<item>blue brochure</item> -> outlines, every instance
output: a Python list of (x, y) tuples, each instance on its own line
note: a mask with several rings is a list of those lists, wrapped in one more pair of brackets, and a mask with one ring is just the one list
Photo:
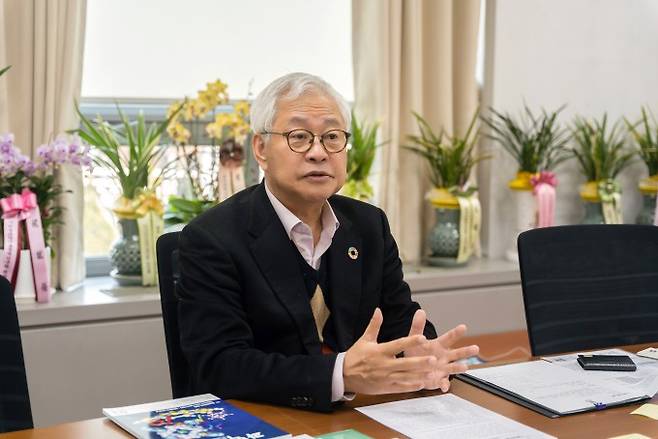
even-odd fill
[(211, 394), (195, 396), (133, 406), (104, 409), (102, 413), (138, 439), (177, 438), (265, 439), (288, 438), (292, 436), (255, 416)]

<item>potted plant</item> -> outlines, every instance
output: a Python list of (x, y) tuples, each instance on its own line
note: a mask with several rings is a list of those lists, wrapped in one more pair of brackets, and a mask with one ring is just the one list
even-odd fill
[(379, 126), (378, 122), (371, 125), (364, 121), (360, 123), (352, 111), (350, 144), (348, 148), (347, 177), (346, 183), (341, 190), (341, 194), (364, 201), (370, 201), (374, 195), (373, 189), (368, 181), (368, 177), (374, 160), (377, 147), (381, 146), (384, 143), (377, 143), (377, 133)]
[(621, 188), (615, 179), (621, 171), (631, 164), (636, 152), (627, 150), (625, 146), (624, 134), (619, 121), (608, 127), (607, 113), (599, 120), (590, 121), (580, 117), (576, 117), (572, 131), (575, 144), (570, 153), (576, 158), (583, 174), (587, 181), (581, 188), (580, 195), (585, 204), (585, 216), (583, 222), (587, 224), (607, 224), (622, 223), (621, 206)]
[(480, 204), (477, 195), (477, 188), (469, 184), (470, 175), (475, 164), (488, 157), (475, 152), (480, 129), (475, 127), (478, 114), (477, 110), (464, 136), (448, 136), (442, 128), (436, 135), (424, 118), (417, 113), (413, 113), (419, 127), (419, 135), (407, 136), (413, 145), (404, 147), (425, 158), (430, 169), (430, 178), (434, 187), (426, 196), (436, 211), (436, 223), (429, 235), (428, 242), (432, 253), (428, 259), (429, 265), (456, 266), (465, 264), (479, 245), (479, 232), (481, 220)]
[(655, 216), (656, 206), (656, 198), (658, 194), (658, 123), (652, 113), (650, 121), (648, 111), (642, 107), (641, 112), (642, 116), (640, 120), (633, 124), (626, 120), (627, 127), (639, 151), (639, 155), (646, 165), (649, 173), (649, 177), (640, 181), (638, 186), (643, 197), (643, 206), (636, 220), (637, 224), (657, 224)]
[(42, 303), (48, 301), (53, 290), (50, 285), (52, 226), (62, 224), (61, 217), (63, 209), (56, 204), (57, 198), (66, 192), (55, 180), (55, 170), (65, 164), (77, 166), (90, 166), (90, 161), (88, 155), (89, 147), (83, 144), (78, 136), (58, 136), (55, 140), (37, 149), (37, 157), (34, 161), (20, 152), (14, 143), (14, 136), (9, 133), (0, 136), (0, 215), (0, 230), (4, 228), (6, 241), (0, 243), (0, 273), (11, 281), (16, 299), (37, 300)]
[(232, 195), (246, 186), (245, 167), (242, 161), (250, 159), (244, 155), (245, 147), (249, 142), (249, 103), (243, 100), (230, 105), (227, 85), (219, 80), (212, 82), (193, 99), (187, 98), (182, 102), (175, 102), (170, 108), (171, 115), (177, 108), (182, 106), (181, 111), (172, 117), (166, 130), (176, 146), (180, 166), (183, 176), (181, 195), (170, 196), (165, 214), (165, 224), (171, 229), (179, 228), (196, 216)]
[(513, 241), (506, 253), (507, 260), (518, 261), (516, 241), (518, 234), (528, 229), (553, 225), (555, 213), (557, 179), (553, 171), (561, 163), (570, 157), (566, 145), (570, 137), (568, 131), (560, 127), (558, 117), (564, 106), (550, 113), (542, 109), (541, 114), (535, 115), (526, 105), (523, 114), (518, 118), (498, 112), (492, 108), (490, 117), (482, 119), (489, 129), (488, 137), (501, 145), (516, 161), (518, 166), (515, 178), (510, 181), (508, 185), (515, 197), (516, 218), (514, 225)]
[[(156, 283), (157, 271), (155, 263), (155, 239), (162, 230), (162, 220), (163, 206), (154, 194), (156, 188), (169, 168), (169, 164), (160, 164), (168, 147), (160, 145), (161, 136), (172, 118), (180, 111), (180, 107), (169, 116), (163, 123), (147, 125), (141, 111), (135, 122), (130, 122), (117, 104), (121, 124), (111, 125), (100, 117), (93, 121), (85, 117), (76, 106), (81, 122), (81, 128), (75, 131), (87, 142), (94, 147), (92, 157), (95, 164), (109, 171), (120, 187), (121, 195), (114, 205), (113, 212), (117, 216), (120, 227), (120, 239), (111, 247), (110, 258), (113, 269), (111, 275), (121, 285), (152, 285)], [(154, 176), (157, 164), (163, 166), (158, 175)]]

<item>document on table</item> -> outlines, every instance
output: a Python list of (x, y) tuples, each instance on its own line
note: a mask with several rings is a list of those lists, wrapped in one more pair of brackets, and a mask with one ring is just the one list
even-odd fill
[(466, 381), (484, 388), (551, 417), (605, 408), (614, 405), (621, 405), (648, 399), (646, 392), (631, 389), (619, 382), (611, 382), (596, 375), (584, 374), (566, 367), (561, 367), (544, 360), (535, 361), (471, 370), (462, 375), (472, 378)]
[(417, 398), (361, 407), (356, 409), (372, 419), (413, 439), (434, 439), (438, 437), (445, 439), (549, 439), (554, 437), (524, 425), (451, 394), (437, 396)]
[(658, 360), (649, 358), (641, 357), (632, 353), (619, 349), (608, 349), (592, 352), (587, 352), (587, 354), (600, 355), (628, 355), (637, 366), (637, 370), (632, 372), (599, 371), (583, 370), (577, 362), (578, 354), (573, 354), (545, 357), (543, 359), (552, 363), (569, 369), (577, 372), (582, 375), (594, 376), (601, 379), (624, 386), (627, 390), (642, 394), (649, 396), (654, 396), (658, 391)]

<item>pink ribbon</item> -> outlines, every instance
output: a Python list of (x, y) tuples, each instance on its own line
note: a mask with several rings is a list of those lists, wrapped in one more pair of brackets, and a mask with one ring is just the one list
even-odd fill
[(547, 171), (541, 171), (540, 173), (532, 176), (531, 181), (533, 188), (533, 193), (537, 200), (538, 212), (537, 227), (549, 227), (554, 225), (555, 215), (556, 193), (557, 180), (554, 173)]
[(20, 222), (25, 220), (27, 233), (28, 245), (30, 250), (36, 297), (37, 302), (48, 302), (50, 298), (50, 282), (46, 262), (46, 256), (42, 224), (36, 195), (26, 187), (21, 194), (13, 194), (0, 200), (0, 207), (3, 211), (4, 229), (4, 240), (5, 248), (0, 263), (0, 274), (10, 280), (14, 288), (20, 257), (21, 243)]

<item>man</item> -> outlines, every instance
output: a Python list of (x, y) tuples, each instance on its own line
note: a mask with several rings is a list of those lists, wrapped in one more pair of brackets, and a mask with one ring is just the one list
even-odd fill
[(417, 304), (411, 300), (409, 286), (403, 281), (402, 264), (384, 212), (373, 206), (335, 194), (345, 182), (350, 111), (344, 99), (325, 81), (309, 74), (293, 73), (273, 81), (256, 98), (251, 109), (252, 151), (265, 175), (264, 182), (242, 191), (194, 220), (181, 232), (180, 261), (181, 268), (179, 321), (182, 347), (190, 366), (193, 393), (210, 392), (222, 397), (262, 401), (329, 412), (336, 402), (351, 398), (355, 393), (378, 394), (441, 388), (447, 392), (449, 375), (467, 370), (458, 360), (478, 353), (478, 347), (450, 348), (466, 332), (463, 324), (439, 337)]

